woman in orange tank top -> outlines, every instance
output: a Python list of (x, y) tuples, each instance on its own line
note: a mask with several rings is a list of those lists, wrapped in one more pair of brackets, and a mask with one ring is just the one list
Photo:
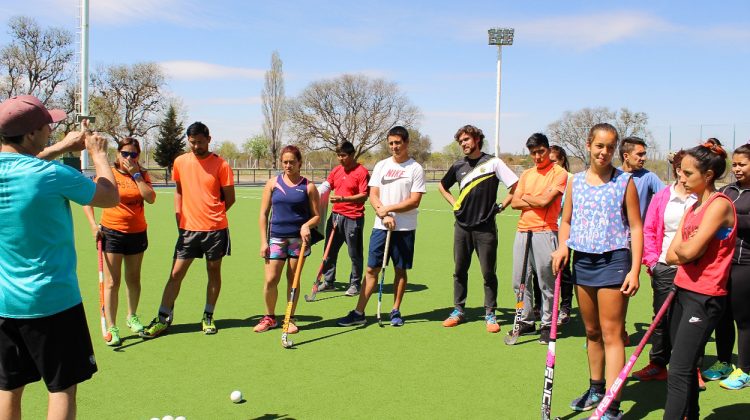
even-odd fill
[(105, 283), (104, 298), (105, 318), (111, 338), (106, 344), (110, 346), (118, 346), (122, 343), (116, 322), (116, 316), (118, 304), (118, 293), (121, 280), (121, 268), (124, 260), (125, 266), (125, 279), (128, 291), (127, 299), (128, 307), (127, 326), (134, 332), (140, 334), (144, 328), (136, 313), (141, 291), (140, 276), (143, 254), (148, 245), (146, 220), (144, 214), (144, 201), (150, 204), (155, 201), (155, 194), (148, 174), (139, 164), (140, 145), (137, 139), (126, 137), (118, 142), (117, 155), (113, 170), (118, 187), (121, 202), (116, 207), (104, 209), (99, 225), (96, 223), (93, 208), (84, 205), (84, 211), (89, 221), (96, 240), (101, 239), (105, 262), (104, 267)]

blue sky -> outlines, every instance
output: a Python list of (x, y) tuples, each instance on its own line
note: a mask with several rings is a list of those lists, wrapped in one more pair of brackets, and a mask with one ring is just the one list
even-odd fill
[[(583, 1), (315, 1), (91, 0), (91, 66), (144, 61), (160, 62), (170, 76), (168, 89), (184, 101), (187, 123), (200, 119), (210, 127), (215, 141), (233, 140), (239, 143), (262, 130), (261, 89), (272, 51), (278, 50), (284, 63), (287, 96), (294, 96), (312, 81), (348, 73), (361, 73), (394, 81), (423, 113), (419, 128), (431, 137), (435, 151), (450, 142), (456, 129), (467, 122), (478, 126), (494, 141), (496, 48), (487, 45), (487, 28), (499, 26), (516, 28), (515, 45), (503, 49), (501, 150), (522, 152), (525, 139), (534, 131), (542, 131), (565, 111), (597, 106), (624, 107), (648, 113), (655, 139), (666, 146), (671, 124), (673, 145), (691, 145), (710, 134), (742, 144), (750, 138), (750, 110), (748, 72), (750, 65), (750, 1), (657, 1), (599, 2)], [(0, 3), (0, 16), (28, 15), (44, 26), (63, 26), (76, 31), (79, 0), (25, 0)], [(8, 41), (7, 31), (0, 31), (0, 44)]]

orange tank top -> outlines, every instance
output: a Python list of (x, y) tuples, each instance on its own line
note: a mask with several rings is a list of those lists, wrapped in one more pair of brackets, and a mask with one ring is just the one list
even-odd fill
[[(104, 209), (102, 215), (100, 223), (104, 227), (125, 233), (139, 233), (145, 231), (147, 228), (144, 212), (144, 201), (136, 183), (130, 175), (123, 174), (116, 169), (112, 168), (116, 183), (118, 187), (120, 198), (120, 202), (116, 207)], [(143, 180), (151, 186), (151, 181), (148, 172), (142, 172)]]

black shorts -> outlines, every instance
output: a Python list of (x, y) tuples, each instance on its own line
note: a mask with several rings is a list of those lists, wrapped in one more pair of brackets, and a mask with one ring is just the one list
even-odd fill
[(130, 255), (140, 254), (148, 248), (148, 240), (146, 231), (135, 233), (126, 233), (101, 226), (103, 251), (107, 253)]
[(228, 228), (215, 231), (192, 231), (180, 229), (178, 239), (175, 248), (174, 259), (185, 259), (202, 258), (205, 253), (206, 260), (218, 260), (225, 256), (231, 255), (231, 245)]
[(91, 378), (97, 370), (92, 344), (82, 303), (71, 308), (50, 316), (32, 319), (0, 318), (0, 389), (9, 391), (37, 381), (43, 378), (49, 392), (59, 392)]

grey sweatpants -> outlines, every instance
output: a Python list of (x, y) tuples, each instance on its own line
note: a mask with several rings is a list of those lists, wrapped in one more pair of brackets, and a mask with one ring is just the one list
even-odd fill
[[(526, 287), (523, 299), (524, 305), (521, 321), (530, 324), (536, 321), (534, 315), (531, 283), (532, 279), (532, 270), (536, 275), (542, 295), (542, 317), (541, 322), (542, 326), (551, 326), (551, 321), (554, 292), (554, 275), (552, 274), (551, 253), (556, 249), (558, 244), (556, 231), (541, 231), (532, 233), (531, 242), (526, 270)], [(524, 254), (527, 242), (528, 232), (517, 232), (514, 244), (513, 265), (513, 281), (514, 295), (517, 295), (522, 280)]]

